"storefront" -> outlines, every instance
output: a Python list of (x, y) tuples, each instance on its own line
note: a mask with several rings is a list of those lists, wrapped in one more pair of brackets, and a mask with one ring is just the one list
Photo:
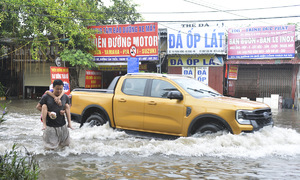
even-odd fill
[(293, 60), (276, 60), (276, 62), (281, 64), (276, 64), (274, 60), (268, 60), (269, 64), (264, 63), (263, 61), (247, 60), (229, 61), (225, 63), (228, 65), (228, 74), (231, 71), (233, 66), (236, 71), (236, 78), (232, 78), (228, 75), (228, 95), (240, 98), (242, 97), (246, 97), (252, 100), (256, 100), (256, 98), (261, 97), (269, 97), (273, 94), (278, 94), (284, 99), (293, 99), (295, 98), (297, 74), (299, 70), (300, 61), (297, 58)]
[(138, 24), (124, 24), (116, 25), (94, 26), (88, 27), (97, 31), (94, 41), (97, 49), (94, 54), (94, 60), (98, 66), (98, 70), (102, 73), (102, 81), (101, 88), (107, 88), (115, 76), (123, 75), (126, 74), (128, 69), (127, 66), (130, 61), (134, 59), (139, 62), (136, 65), (136, 70), (138, 67), (138, 71), (149, 72), (156, 72), (156, 65), (159, 60), (159, 44), (158, 27), (157, 23), (142, 23)]
[(294, 107), (297, 101), (297, 75), (299, 71), (300, 60), (298, 56), (295, 52), (297, 49), (295, 35), (295, 25), (282, 25), (280, 26), (264, 26), (256, 27), (232, 28), (228, 30), (228, 54), (226, 63), (226, 94), (232, 96), (240, 98), (243, 97), (252, 100), (263, 99), (267, 99), (273, 95), (278, 95), (280, 100), (283, 104), (282, 106)]
[(44, 51), (40, 50), (38, 54), (39, 54), (39, 60), (34, 60), (31, 53), (30, 48), (30, 44), (25, 46), (11, 46), (10, 51), (14, 51), (8, 57), (6, 61), (5, 77), (11, 81), (7, 84), (8, 92), (7, 96), (11, 97), (24, 98), (34, 98), (41, 97), (44, 92), (48, 89), (51, 83), (50, 72), (50, 66), (56, 66), (55, 59), (60, 56), (58, 54), (59, 49), (55, 46), (50, 46), (46, 49)]
[(180, 74), (184, 75), (189, 76), (196, 79), (213, 88), (220, 93), (223, 94), (224, 58), (226, 53), (225, 46), (225, 30), (222, 24), (194, 23), (184, 23), (180, 24), (175, 24), (169, 27), (168, 28), (168, 48), (167, 52), (168, 62), (168, 74)]
[(214, 55), (195, 55), (191, 56), (185, 55), (169, 55), (168, 58), (168, 73), (171, 74), (180, 74), (184, 75), (189, 76), (196, 79), (218, 91), (219, 93), (223, 94), (223, 73), (224, 75), (223, 66), (223, 57), (221, 56), (217, 56), (220, 58), (216, 58), (218, 57)]

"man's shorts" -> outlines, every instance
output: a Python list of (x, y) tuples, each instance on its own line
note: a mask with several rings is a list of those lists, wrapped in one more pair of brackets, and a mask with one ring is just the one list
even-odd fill
[(44, 147), (47, 149), (57, 149), (58, 147), (62, 147), (67, 146), (70, 144), (70, 140), (69, 131), (66, 125), (65, 125), (61, 127), (49, 127), (48, 125), (44, 131), (43, 135)]

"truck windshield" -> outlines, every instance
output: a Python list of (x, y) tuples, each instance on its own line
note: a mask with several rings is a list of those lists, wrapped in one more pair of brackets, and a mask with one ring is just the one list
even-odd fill
[(218, 93), (218, 92), (206, 85), (202, 83), (201, 82), (194, 79), (180, 78), (178, 79), (172, 79), (188, 93), (192, 96), (196, 98), (220, 96), (222, 96), (222, 95)]

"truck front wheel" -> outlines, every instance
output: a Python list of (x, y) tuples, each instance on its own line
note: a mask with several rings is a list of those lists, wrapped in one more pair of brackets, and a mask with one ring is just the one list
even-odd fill
[(203, 125), (197, 129), (195, 133), (204, 134), (210, 134), (215, 133), (219, 131), (222, 131), (223, 129), (217, 125), (215, 124), (205, 124)]
[(85, 123), (86, 123), (91, 127), (96, 126), (100, 126), (106, 123), (106, 121), (104, 117), (100, 114), (96, 113), (98, 114), (93, 114), (86, 119)]

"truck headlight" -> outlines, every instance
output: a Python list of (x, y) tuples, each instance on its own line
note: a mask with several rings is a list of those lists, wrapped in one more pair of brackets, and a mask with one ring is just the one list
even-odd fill
[(248, 119), (247, 118), (247, 114), (253, 113), (252, 111), (246, 110), (237, 110), (236, 113), (236, 120), (237, 120), (239, 124), (250, 125), (251, 125), (251, 121)]

